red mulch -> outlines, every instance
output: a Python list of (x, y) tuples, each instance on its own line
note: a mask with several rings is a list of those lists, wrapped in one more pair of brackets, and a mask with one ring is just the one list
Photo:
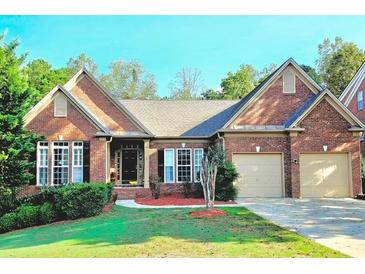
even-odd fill
[(226, 215), (226, 212), (222, 210), (218, 209), (209, 209), (211, 210), (195, 211), (191, 212), (191, 216), (197, 218), (212, 218), (218, 216), (222, 216)]
[[(139, 198), (135, 198), (135, 202), (139, 204), (146, 205), (160, 206), (169, 205), (179, 206), (190, 205), (204, 205), (205, 203), (204, 199), (202, 198), (186, 198), (182, 195), (169, 195), (165, 196), (161, 196), (159, 199), (155, 199), (151, 197)], [(236, 202), (232, 201), (228, 202), (220, 201), (216, 201), (215, 204), (217, 205), (232, 204), (236, 204)]]

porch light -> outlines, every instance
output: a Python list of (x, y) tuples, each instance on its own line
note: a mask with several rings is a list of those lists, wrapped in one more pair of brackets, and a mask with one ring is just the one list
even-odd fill
[(182, 143), (182, 148), (185, 148), (186, 144), (184, 143)]
[(64, 141), (64, 139), (63, 135), (59, 135), (58, 138), (58, 139), (62, 141), (63, 139)]
[(326, 152), (327, 152), (328, 148), (328, 145), (323, 145), (323, 151)]
[(261, 148), (260, 146), (256, 146), (256, 152), (260, 152)]

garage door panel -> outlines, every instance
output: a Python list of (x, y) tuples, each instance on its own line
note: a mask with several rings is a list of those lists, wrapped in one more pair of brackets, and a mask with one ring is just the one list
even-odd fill
[(233, 161), (235, 164), (240, 175), (239, 179), (234, 183), (238, 189), (238, 197), (282, 197), (282, 175), (281, 154), (263, 154), (233, 154)]
[(334, 154), (326, 153), (317, 153), (315, 154), (304, 154), (300, 155), (300, 172), (301, 194), (302, 197), (349, 197), (349, 178), (348, 155), (345, 153)]

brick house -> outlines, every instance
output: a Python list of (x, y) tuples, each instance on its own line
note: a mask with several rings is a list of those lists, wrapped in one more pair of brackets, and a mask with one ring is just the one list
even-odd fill
[(194, 100), (190, 101), (156, 100), (117, 100), (85, 69), (81, 70), (63, 86), (57, 86), (36, 105), (25, 117), (25, 127), (46, 137), (46, 141), (37, 143), (37, 156), (36, 186), (88, 182), (112, 182), (122, 198), (148, 192), (150, 175), (158, 175), (163, 181), (165, 191), (178, 189), (182, 182), (199, 182), (200, 161), (206, 148), (213, 144), (221, 144), (226, 153), (226, 158), (236, 165), (241, 177), (235, 182), (239, 190), (239, 197), (354, 197), (361, 193), (360, 134), (365, 128), (362, 122), (354, 115), (330, 92), (322, 88), (309, 77), (293, 59), (289, 59), (246, 96), (241, 100)]

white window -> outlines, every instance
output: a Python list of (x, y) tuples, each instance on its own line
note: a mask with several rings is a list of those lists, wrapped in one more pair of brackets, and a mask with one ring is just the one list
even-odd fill
[(67, 101), (66, 97), (62, 94), (59, 94), (55, 97), (54, 102), (54, 116), (57, 117), (66, 117), (67, 115)]
[(201, 162), (203, 158), (203, 152), (204, 152), (203, 148), (197, 148), (195, 149), (194, 150), (194, 182), (200, 182)]
[(173, 183), (174, 181), (174, 167), (175, 157), (174, 149), (165, 149), (164, 152), (164, 182), (167, 183)]
[(60, 142), (53, 142), (53, 162), (52, 183), (54, 185), (64, 185), (68, 183), (69, 165), (69, 151), (68, 142), (58, 141)]
[(182, 148), (178, 148), (180, 149), (177, 149), (177, 182), (191, 182), (192, 180), (192, 172), (191, 149)]
[(288, 68), (284, 70), (283, 75), (283, 93), (285, 93), (292, 94), (296, 92), (295, 81), (296, 81), (296, 77), (294, 71), (290, 68)]
[(359, 111), (364, 109), (363, 95), (363, 91), (358, 91), (357, 94), (357, 107)]
[(73, 151), (72, 156), (73, 154), (72, 167), (72, 182), (75, 183), (82, 183), (83, 181), (83, 142), (73, 142)]
[(42, 186), (46, 186), (48, 183), (48, 142), (42, 141), (37, 143), (37, 185)]

